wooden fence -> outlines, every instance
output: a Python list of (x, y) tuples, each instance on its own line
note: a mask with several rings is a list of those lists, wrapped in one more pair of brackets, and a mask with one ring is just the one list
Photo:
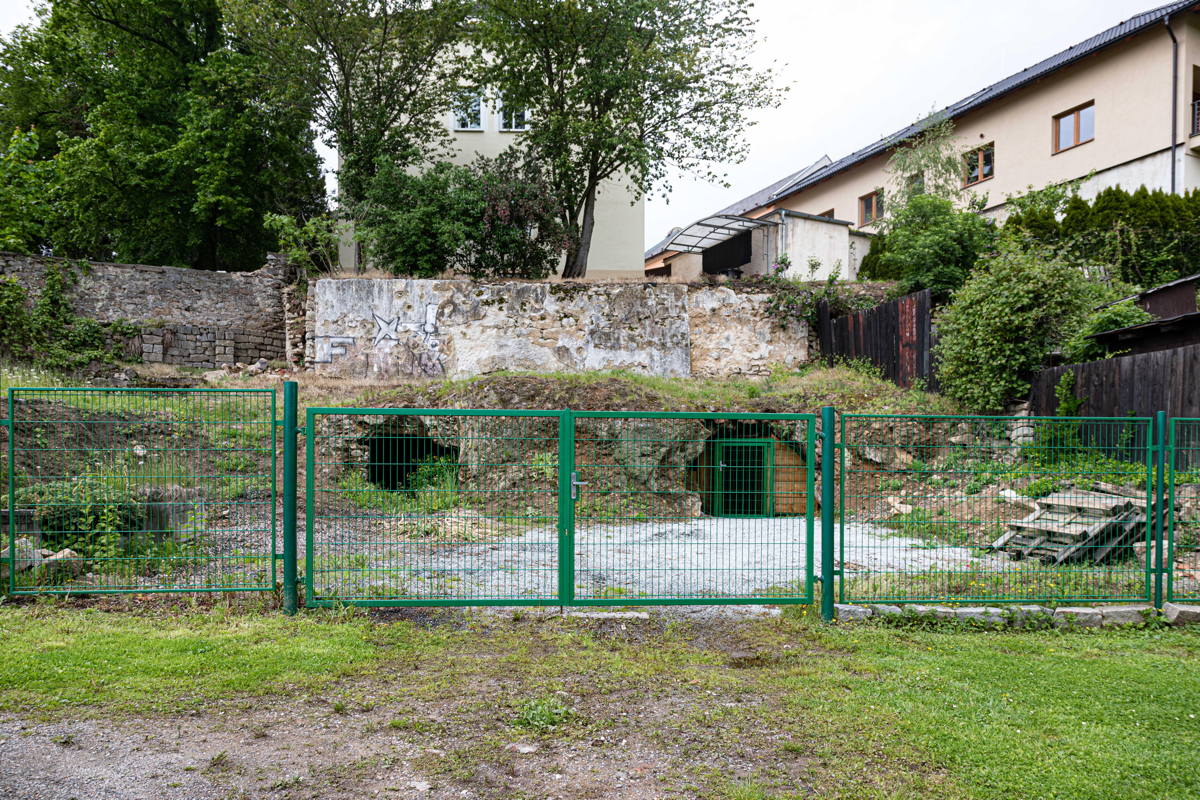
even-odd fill
[(1056, 386), (1065, 372), (1070, 371), (1075, 373), (1074, 395), (1083, 400), (1079, 413), (1084, 416), (1102, 417), (1151, 416), (1158, 411), (1165, 411), (1168, 417), (1200, 417), (1200, 344), (1079, 364), (1064, 365), (1043, 370), (1033, 380), (1030, 397), (1032, 414), (1051, 416), (1057, 413)]
[(819, 309), (818, 334), (821, 354), (829, 364), (839, 359), (865, 359), (880, 368), (885, 376), (902, 387), (912, 387), (919, 379), (927, 389), (936, 390), (937, 384), (932, 355), (933, 343), (931, 294), (927, 289), (877, 306), (869, 310), (831, 319), (827, 305), (823, 303)]

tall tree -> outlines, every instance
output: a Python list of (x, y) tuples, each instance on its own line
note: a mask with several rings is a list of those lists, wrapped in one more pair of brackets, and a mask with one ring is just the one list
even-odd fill
[(258, 58), (232, 46), (218, 0), (54, 0), (40, 10), (38, 24), (21, 30), (3, 43), (5, 69), (0, 77), (0, 122), (8, 126), (38, 126), (41, 157), (52, 157), (54, 178), (44, 189), (53, 199), (54, 217), (45, 225), (47, 244), (56, 254), (209, 268), (252, 269), (260, 265), (274, 238), (263, 226), (266, 213), (311, 213), (323, 206), (323, 192), (308, 111), (285, 103), (263, 75)]
[(504, 104), (529, 110), (533, 126), (519, 141), (527, 157), (541, 165), (547, 175), (564, 229), (573, 235), (563, 276), (580, 277), (586, 273), (595, 221), (596, 197), (605, 181), (620, 182), (639, 195), (663, 186), (670, 170), (677, 169), (715, 178), (714, 165), (743, 158), (748, 112), (778, 104), (773, 72), (753, 69), (746, 60), (755, 42), (750, 0), (480, 0), (473, 23), (477, 83), (495, 93)]
[(316, 119), (341, 158), (340, 191), (347, 203), (358, 202), (382, 158), (387, 165), (410, 165), (432, 154), (449, 137), (441, 118), (459, 89), (458, 74), (462, 23), (469, 5), (463, 0), (226, 0), (240, 38), (268, 61), (274, 79), (292, 89), (298, 103), (313, 99)]

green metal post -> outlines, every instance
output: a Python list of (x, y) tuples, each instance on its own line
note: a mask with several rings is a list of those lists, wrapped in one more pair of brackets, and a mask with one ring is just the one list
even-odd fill
[(297, 432), (297, 382), (287, 380), (283, 387), (283, 429), (283, 596), (284, 614), (295, 615), (298, 606), (297, 585)]
[(15, 558), (16, 549), (15, 544), (16, 537), (15, 528), (15, 476), (16, 472), (15, 453), (15, 435), (16, 427), (15, 423), (13, 389), (9, 388), (7, 395), (7, 414), (8, 440), (7, 465), (8, 469), (7, 502), (9, 539), (8, 544), (9, 561), (8, 566), (9, 583), (8, 590), (10, 594), (15, 592), (15, 577), (16, 573)]
[(1165, 454), (1166, 448), (1166, 415), (1164, 411), (1158, 411), (1155, 416), (1154, 434), (1156, 446), (1155, 460), (1156, 465), (1155, 495), (1153, 516), (1154, 590), (1153, 601), (1155, 607), (1161, 609), (1163, 605), (1164, 539), (1165, 488), (1166, 464)]
[(573, 605), (575, 584), (574, 550), (575, 502), (578, 489), (576, 482), (574, 449), (575, 445), (575, 422), (573, 413), (568, 410), (561, 412), (559, 419), (558, 460), (558, 497), (557, 508), (559, 601), (564, 605)]
[(821, 609), (822, 619), (826, 622), (831, 622), (834, 617), (834, 569), (835, 441), (835, 409), (830, 406), (822, 407), (821, 418), (821, 539), (821, 576), (822, 594)]

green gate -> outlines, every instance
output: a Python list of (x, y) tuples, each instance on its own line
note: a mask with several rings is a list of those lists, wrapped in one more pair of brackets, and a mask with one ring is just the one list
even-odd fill
[(1167, 523), (1168, 531), (1164, 569), (1167, 577), (1167, 598), (1171, 600), (1194, 601), (1200, 598), (1200, 418), (1177, 418), (1170, 421), (1169, 448), (1166, 457), (1168, 481)]
[[(618, 605), (812, 602), (815, 417), (801, 414), (761, 414), (309, 408), (306, 419), (306, 600), (309, 605)], [(730, 515), (731, 505), (745, 511), (752, 504), (756, 513)], [(759, 460), (746, 463), (748, 449)]]
[(7, 395), (7, 531), (3, 541), (9, 555), (2, 567), (8, 591), (16, 595), (256, 590), (276, 589), (276, 440), (275, 393), (271, 390), (72, 388), (10, 388)]

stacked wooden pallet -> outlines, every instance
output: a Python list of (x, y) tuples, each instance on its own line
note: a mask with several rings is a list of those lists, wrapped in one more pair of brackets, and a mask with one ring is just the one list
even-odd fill
[(1127, 496), (1091, 491), (1073, 490), (1053, 494), (1035, 501), (1036, 509), (1024, 519), (1009, 524), (1007, 532), (991, 544), (991, 549), (1003, 551), (1015, 560), (1035, 558), (1046, 564), (1058, 564), (1084, 561), (1099, 564), (1116, 555), (1126, 554), (1134, 541), (1144, 535), (1145, 512), (1136, 500)]

